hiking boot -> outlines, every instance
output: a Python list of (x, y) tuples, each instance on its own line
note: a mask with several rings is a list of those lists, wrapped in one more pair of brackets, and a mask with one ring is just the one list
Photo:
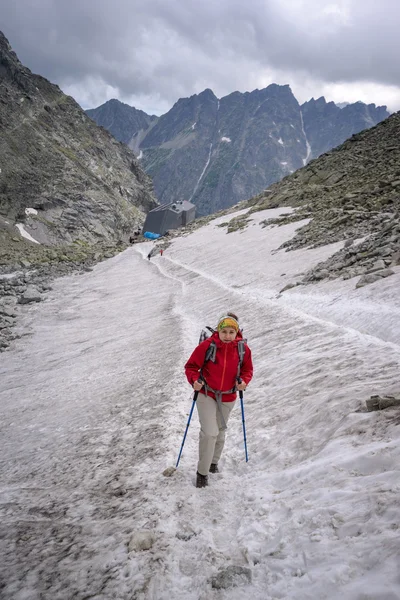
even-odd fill
[(210, 466), (209, 471), (211, 473), (219, 473), (218, 465), (214, 463), (213, 462)]
[(196, 474), (196, 487), (198, 488), (202, 488), (207, 486), (208, 484), (208, 476), (201, 475), (198, 471)]

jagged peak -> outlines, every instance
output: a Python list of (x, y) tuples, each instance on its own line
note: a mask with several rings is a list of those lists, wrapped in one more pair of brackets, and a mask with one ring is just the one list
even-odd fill
[(99, 106), (92, 109), (90, 110), (96, 110), (108, 106), (122, 107), (121, 106), (127, 107), (131, 109), (137, 110), (139, 110), (134, 107), (123, 102), (116, 98), (113, 98), (108, 100)]
[(4, 49), (8, 52), (13, 52), (11, 53), (15, 54), (12, 49), (8, 39), (6, 37), (2, 31), (0, 31), (0, 49)]
[(250, 96), (258, 96), (256, 95), (266, 96), (271, 95), (271, 92), (280, 94), (294, 96), (289, 84), (277, 84), (273, 83), (264, 88), (258, 89), (257, 87), (255, 90), (243, 92), (235, 91), (221, 98), (221, 101), (230, 98), (241, 96), (246, 98)]
[(15, 52), (13, 50), (8, 40), (2, 31), (0, 31), (0, 57), (4, 66), (8, 67), (12, 64), (22, 71), (22, 70), (30, 74), (30, 70), (23, 66)]
[[(171, 108), (166, 114), (172, 111), (173, 109), (189, 103), (196, 102), (196, 100), (204, 101), (207, 100), (215, 100), (216, 103), (218, 100), (214, 93), (211, 89), (207, 88), (198, 94), (194, 94), (188, 97), (179, 98), (174, 104)], [(161, 115), (164, 116), (166, 115)]]
[(227, 99), (228, 98), (240, 96), (245, 95), (250, 93), (248, 92), (242, 93), (237, 90), (221, 98), (221, 100)]
[(202, 92), (198, 94), (198, 97), (208, 96), (217, 99), (217, 98), (214, 93), (210, 88), (206, 88), (206, 89), (202, 91)]
[(266, 90), (276, 90), (288, 92), (287, 91), (293, 92), (292, 91), (289, 84), (280, 84), (272, 83), (267, 86), (267, 87), (262, 89), (261, 91)]
[(288, 95), (293, 96), (293, 93), (291, 89), (289, 84), (281, 84), (271, 83), (267, 87), (259, 89), (258, 88), (250, 92), (246, 92), (246, 94), (251, 94), (270, 95), (271, 93), (281, 95)]
[(134, 108), (122, 102), (119, 99), (113, 98), (106, 101), (102, 104), (98, 106), (87, 110), (97, 110), (110, 106), (121, 106), (121, 105), (125, 106), (129, 106), (129, 108)]
[(308, 102), (308, 103), (318, 105), (320, 106), (325, 105), (327, 104), (326, 100), (324, 96), (321, 96), (316, 99), (313, 96)]
[(85, 110), (90, 116), (96, 112), (101, 112), (102, 110), (111, 108), (115, 111), (119, 111), (123, 114), (129, 112), (133, 114), (138, 114), (143, 115), (152, 119), (157, 118), (156, 115), (151, 115), (142, 110), (123, 102), (115, 98), (111, 98), (113, 99), (108, 100), (101, 105), (97, 107)]

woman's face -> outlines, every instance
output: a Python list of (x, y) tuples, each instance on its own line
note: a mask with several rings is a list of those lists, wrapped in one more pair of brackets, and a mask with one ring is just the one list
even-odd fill
[(227, 343), (233, 341), (236, 337), (237, 333), (235, 329), (232, 327), (227, 327), (220, 330), (219, 331), (219, 337), (222, 342)]

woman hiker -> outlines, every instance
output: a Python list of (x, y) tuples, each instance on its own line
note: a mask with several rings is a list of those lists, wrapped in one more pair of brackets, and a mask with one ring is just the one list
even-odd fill
[[(228, 313), (219, 319), (217, 327), (212, 336), (203, 341), (196, 347), (185, 366), (186, 377), (194, 390), (199, 392), (196, 403), (201, 427), (199, 441), (199, 458), (196, 477), (196, 487), (201, 488), (208, 485), (208, 472), (217, 473), (219, 460), (224, 446), (225, 439), (226, 425), (236, 400), (237, 391), (244, 391), (251, 380), (253, 375), (253, 370), (251, 350), (243, 340), (238, 321), (238, 317), (232, 313)], [(244, 354), (240, 362), (239, 349)]]

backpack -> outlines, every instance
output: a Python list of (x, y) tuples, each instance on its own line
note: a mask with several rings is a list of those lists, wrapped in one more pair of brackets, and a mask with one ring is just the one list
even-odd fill
[[(243, 363), (245, 352), (245, 339), (239, 339), (237, 345), (239, 357), (238, 372), (238, 376), (239, 378), (241, 368)], [(205, 359), (203, 365), (210, 360), (215, 363), (216, 357), (216, 352), (217, 348), (215, 343), (216, 342), (212, 341), (206, 353)], [(211, 337), (216, 330), (211, 327), (207, 326), (201, 331), (199, 339), (199, 344)]]
[(209, 338), (216, 330), (215, 330), (211, 327), (207, 326), (201, 331), (198, 344), (202, 343), (204, 340)]

